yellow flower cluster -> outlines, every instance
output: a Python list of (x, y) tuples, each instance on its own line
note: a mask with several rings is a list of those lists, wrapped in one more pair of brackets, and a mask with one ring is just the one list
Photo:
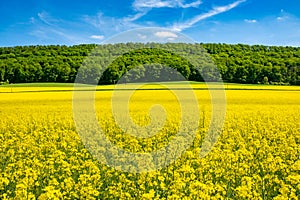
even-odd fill
[[(119, 171), (102, 163), (92, 156), (81, 141), (73, 121), (72, 108), (72, 92), (14, 93), (1, 93), (0, 100), (0, 199), (153, 199), (298, 199), (300, 195), (300, 93), (296, 91), (268, 91), (230, 90), (226, 91), (227, 99), (227, 112), (224, 127), (221, 135), (211, 152), (204, 158), (199, 157), (203, 139), (209, 126), (211, 113), (210, 98), (207, 91), (197, 90), (195, 94), (199, 100), (199, 108), (201, 115), (197, 135), (193, 143), (181, 157), (166, 167), (149, 173), (132, 173)], [(150, 152), (167, 145), (171, 138), (177, 133), (180, 122), (180, 108), (171, 91), (138, 91), (131, 97), (130, 112), (133, 121), (141, 125), (147, 125), (151, 120), (148, 112), (153, 102), (163, 105), (167, 115), (167, 120), (158, 134), (148, 138), (138, 138), (124, 132), (117, 126), (111, 113), (111, 105), (110, 101), (112, 92), (96, 92), (96, 99), (97, 115), (100, 125), (112, 143), (123, 149), (132, 152)], [(106, 153), (106, 148), (98, 150)], [(129, 133), (136, 130), (128, 129)]]

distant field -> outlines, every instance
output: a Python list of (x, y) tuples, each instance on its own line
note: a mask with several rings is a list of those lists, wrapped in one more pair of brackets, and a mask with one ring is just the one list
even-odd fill
[[(14, 84), (4, 85), (0, 86), (0, 93), (28, 92), (49, 91), (74, 91), (74, 83), (28, 83), (26, 84)], [(220, 88), (220, 83), (209, 83), (209, 87), (208, 85), (202, 82), (165, 82), (163, 83), (146, 83), (142, 87), (138, 87), (138, 89), (147, 90), (147, 89), (152, 90), (158, 90), (165, 89), (164, 84), (170, 89), (179, 89), (192, 88), (196, 90), (200, 90)], [(223, 83), (224, 90), (267, 90), (296, 91), (300, 91), (300, 86), (283, 86), (273, 85), (243, 84)], [(96, 87), (96, 90), (100, 91), (105, 90), (123, 89), (128, 90), (133, 89), (137, 89), (138, 84), (130, 83), (132, 84), (118, 84), (117, 86), (113, 85), (101, 85)], [(80, 86), (76, 89), (82, 89)]]

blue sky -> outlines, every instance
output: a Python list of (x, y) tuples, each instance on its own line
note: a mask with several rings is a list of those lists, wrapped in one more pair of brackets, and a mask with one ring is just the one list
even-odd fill
[[(1, 0), (0, 5), (0, 46), (37, 45), (57, 44), (66, 45), (71, 45), (85, 43), (99, 43), (118, 33), (136, 28), (151, 27), (163, 27), (184, 34), (198, 42), (258, 44), (271, 45), (300, 46), (300, 0), (294, 0), (189, 0), (103, 0), (32, 0)], [(162, 32), (160, 36), (164, 37), (167, 32)]]

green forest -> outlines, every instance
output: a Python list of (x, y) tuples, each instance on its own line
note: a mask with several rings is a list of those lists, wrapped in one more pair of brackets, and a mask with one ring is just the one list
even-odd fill
[[(5, 47), (0, 47), (0, 84), (13, 83), (52, 82), (71, 83), (75, 81), (78, 70), (82, 70), (81, 73), (86, 75), (80, 77), (82, 83), (98, 81), (101, 84), (110, 84), (114, 83), (124, 76), (131, 80), (136, 81), (142, 80), (146, 72), (143, 66), (152, 65), (155, 71), (161, 73), (156, 73), (157, 78), (162, 78), (161, 80), (168, 80), (162, 72), (165, 65), (175, 69), (183, 75), (185, 79), (196, 81), (217, 81), (221, 80), (231, 83), (264, 84), (300, 85), (300, 47), (288, 47), (238, 44), (233, 45), (227, 44), (194, 44), (172, 43), (163, 44), (153, 43), (146, 44), (136, 43), (127, 43), (125, 44), (112, 44), (100, 45), (90, 44), (70, 46), (48, 45), (50, 46), (27, 46)], [(137, 68), (134, 80), (128, 75), (128, 71), (134, 72), (134, 68)], [(217, 73), (213, 66), (215, 64), (221, 74)], [(99, 73), (103, 75), (99, 81)]]

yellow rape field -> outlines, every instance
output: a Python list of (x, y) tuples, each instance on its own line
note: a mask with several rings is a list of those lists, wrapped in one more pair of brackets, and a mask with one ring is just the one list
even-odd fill
[[(222, 132), (212, 151), (204, 158), (199, 157), (202, 143), (210, 123), (211, 110), (209, 94), (207, 90), (194, 90), (195, 94), (199, 102), (199, 127), (194, 142), (181, 157), (166, 167), (152, 172), (134, 173), (120, 171), (104, 164), (92, 156), (79, 137), (73, 120), (72, 101), (72, 92), (70, 88), (55, 87), (19, 88), (1, 87), (0, 93), (0, 199), (162, 199), (300, 199), (300, 87), (249, 86), (228, 85), (226, 92), (226, 116)], [(141, 90), (134, 93), (129, 104), (130, 115), (136, 124), (146, 125), (150, 122), (148, 110), (154, 104), (160, 104), (165, 110), (167, 114), (166, 122), (161, 130), (151, 138), (137, 138), (122, 132), (115, 122), (111, 110), (111, 99), (113, 91), (96, 91), (96, 110), (99, 123), (113, 144), (132, 152), (150, 152), (165, 145), (176, 133), (181, 120), (179, 103), (173, 93), (168, 90)], [(205, 88), (204, 86), (194, 84), (194, 88)], [(106, 88), (113, 89), (112, 85)], [(182, 87), (174, 85), (174, 88)]]

